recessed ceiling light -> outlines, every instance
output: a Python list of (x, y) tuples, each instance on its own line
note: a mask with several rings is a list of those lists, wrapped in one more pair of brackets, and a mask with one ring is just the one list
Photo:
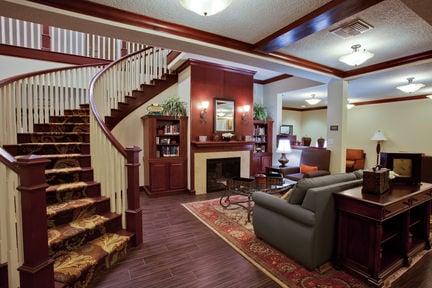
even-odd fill
[(222, 11), (228, 7), (231, 4), (232, 0), (180, 0), (181, 5), (185, 8), (198, 14), (202, 16), (210, 16), (218, 13)]
[(349, 54), (343, 56), (339, 58), (339, 61), (351, 66), (356, 66), (360, 65), (366, 61), (374, 56), (374, 54), (370, 52), (369, 53), (366, 49), (360, 50), (361, 44), (357, 44), (352, 46), (353, 52)]
[(426, 97), (432, 100), (432, 95), (427, 95)]
[(320, 101), (321, 103), (321, 99), (315, 97), (317, 96), (314, 93), (313, 95), (312, 93), (311, 98), (304, 100), (310, 105), (315, 105), (319, 103)]
[(425, 87), (425, 84), (421, 83), (413, 83), (414, 77), (409, 77), (411, 78), (407, 78), (409, 84), (396, 87), (398, 89), (406, 93), (411, 93), (415, 92), (424, 87)]
[[(301, 108), (306, 108), (306, 105), (301, 105)], [(432, 98), (432, 95), (431, 96)]]

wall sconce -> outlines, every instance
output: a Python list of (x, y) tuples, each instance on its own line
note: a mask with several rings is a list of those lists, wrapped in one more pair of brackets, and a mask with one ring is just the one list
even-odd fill
[(240, 107), (239, 108), (239, 112), (242, 113), (242, 120), (245, 120), (248, 115), (250, 111), (250, 105), (245, 105)]
[(207, 122), (206, 117), (207, 119), (207, 110), (209, 106), (209, 101), (202, 101), (200, 104), (200, 110), (201, 108), (200, 116), (201, 122), (207, 123), (205, 122)]

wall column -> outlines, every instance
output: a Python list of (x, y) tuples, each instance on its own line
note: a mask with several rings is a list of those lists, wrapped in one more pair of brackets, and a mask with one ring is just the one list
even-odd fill
[(272, 146), (273, 157), (272, 161), (273, 165), (279, 165), (278, 159), (280, 158), (280, 154), (275, 153), (277, 147), (277, 143), (276, 139), (279, 132), (279, 128), (282, 123), (282, 95), (276, 93), (269, 94), (264, 94), (263, 101), (263, 105), (267, 108), (268, 116), (272, 118), (274, 122), (273, 127), (273, 137)]
[(338, 173), (345, 172), (346, 159), (347, 133), (347, 107), (346, 107), (348, 95), (348, 82), (340, 79), (332, 79), (328, 85), (328, 94), (327, 101), (328, 99), (327, 120), (327, 147), (331, 152), (330, 169), (331, 173)]

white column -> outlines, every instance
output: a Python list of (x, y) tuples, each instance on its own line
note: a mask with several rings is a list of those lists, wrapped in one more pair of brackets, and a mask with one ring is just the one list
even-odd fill
[(346, 107), (348, 95), (348, 82), (340, 79), (332, 79), (328, 85), (327, 124), (327, 147), (331, 152), (330, 169), (331, 173), (338, 173), (345, 172), (346, 155), (347, 121), (347, 107)]
[(273, 155), (273, 160), (272, 158), (273, 165), (279, 165), (277, 159), (280, 159), (280, 154), (275, 153), (277, 146), (276, 136), (279, 132), (280, 126), (282, 122), (282, 95), (279, 93), (270, 93), (268, 94), (264, 94), (263, 101), (263, 105), (267, 108), (268, 116), (272, 118), (274, 122), (273, 123), (273, 149), (272, 147)]

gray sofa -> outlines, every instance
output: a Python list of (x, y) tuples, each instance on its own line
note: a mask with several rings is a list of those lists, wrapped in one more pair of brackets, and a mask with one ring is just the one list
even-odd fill
[(253, 224), (256, 236), (278, 249), (310, 270), (315, 269), (330, 260), (333, 252), (335, 228), (335, 213), (334, 202), (332, 194), (362, 185), (362, 172), (346, 173), (313, 178), (306, 178), (299, 181), (292, 191), (288, 200), (283, 199), (261, 192), (253, 193), (253, 199), (255, 203), (253, 210)]

